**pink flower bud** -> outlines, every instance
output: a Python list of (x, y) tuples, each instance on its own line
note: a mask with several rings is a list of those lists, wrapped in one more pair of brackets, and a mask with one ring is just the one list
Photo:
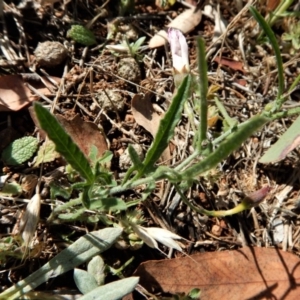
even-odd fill
[(189, 68), (189, 59), (188, 46), (185, 38), (181, 31), (177, 29), (173, 28), (169, 28), (168, 33), (168, 38), (170, 45), (172, 56), (173, 67), (176, 74), (177, 73), (188, 73), (190, 69)]

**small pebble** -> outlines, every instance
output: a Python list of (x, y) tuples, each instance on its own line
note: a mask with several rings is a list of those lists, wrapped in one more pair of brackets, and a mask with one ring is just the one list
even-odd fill
[(141, 73), (140, 68), (138, 64), (135, 59), (131, 58), (132, 57), (128, 57), (120, 60), (118, 64), (118, 75), (123, 78), (127, 80), (132, 82), (137, 83), (141, 80)]
[(62, 44), (58, 42), (46, 41), (47, 42), (39, 43), (38, 45), (34, 52), (36, 59), (36, 61), (39, 66), (47, 67), (51, 67), (56, 66), (60, 64), (66, 59), (68, 55), (68, 51), (67, 50)]

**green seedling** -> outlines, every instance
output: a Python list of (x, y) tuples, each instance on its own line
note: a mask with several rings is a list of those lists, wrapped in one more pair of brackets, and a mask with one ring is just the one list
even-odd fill
[(292, 54), (293, 54), (298, 50), (300, 49), (300, 23), (295, 23), (297, 24), (291, 24), (289, 29), (291, 30), (287, 33), (283, 33), (282, 38), (285, 41), (290, 41), (293, 48)]
[(125, 37), (125, 41), (124, 39), (123, 42), (117, 45), (108, 45), (105, 47), (109, 50), (111, 50), (114, 55), (119, 56), (123, 54), (124, 55), (125, 54), (130, 56), (138, 61), (142, 61), (141, 47), (145, 40), (145, 37), (141, 37), (135, 42), (129, 43), (129, 42)]

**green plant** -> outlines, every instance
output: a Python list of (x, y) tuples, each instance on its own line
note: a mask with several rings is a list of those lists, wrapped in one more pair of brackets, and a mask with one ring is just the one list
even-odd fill
[[(97, 231), (95, 231), (85, 235), (77, 240), (67, 248), (62, 251), (38, 270), (19, 282), (15, 285), (0, 294), (0, 299), (10, 300), (19, 298), (49, 279), (57, 276), (75, 268), (75, 267), (88, 261), (110, 248), (121, 234), (123, 230), (120, 228), (108, 228)], [(126, 279), (114, 282), (114, 283), (98, 287), (94, 286), (94, 288), (86, 293), (81, 299), (94, 299), (95, 295), (102, 295), (97, 297), (97, 299), (109, 300), (119, 299), (132, 291), (138, 283), (138, 277), (132, 277)]]
[(266, 18), (266, 22), (270, 27), (274, 25), (274, 24), (277, 20), (285, 15), (289, 7), (293, 4), (294, 0), (280, 0), (280, 2), (278, 6), (276, 8), (274, 12), (270, 12)]
[(38, 147), (38, 141), (37, 139), (33, 137), (28, 136), (16, 140), (12, 142), (9, 146), (4, 149), (2, 153), (2, 157), (1, 157), (4, 162), (9, 165), (19, 165), (26, 161), (30, 159), (36, 151)]
[[(245, 197), (240, 204), (232, 209), (223, 211), (209, 211), (193, 204), (186, 196), (186, 191), (202, 176), (212, 171), (225, 159), (241, 146), (244, 141), (270, 121), (300, 113), (300, 109), (296, 108), (285, 111), (281, 109), (283, 104), (287, 97), (284, 90), (284, 74), (281, 56), (275, 36), (270, 27), (264, 19), (252, 6), (249, 10), (262, 28), (273, 47), (277, 63), (278, 73), (278, 91), (275, 100), (266, 106), (263, 111), (242, 123), (238, 123), (234, 118), (230, 118), (221, 102), (215, 94), (213, 98), (227, 125), (222, 133), (212, 141), (207, 140), (207, 115), (208, 107), (207, 102), (208, 86), (204, 46), (202, 38), (197, 38), (198, 51), (199, 79), (190, 74), (188, 63), (185, 57), (177, 57), (175, 75), (179, 75), (178, 88), (166, 113), (160, 124), (159, 130), (147, 152), (145, 157), (142, 161), (133, 147), (129, 146), (128, 150), (132, 161), (132, 166), (126, 173), (122, 182), (118, 181), (109, 170), (105, 167), (105, 163), (111, 159), (112, 155), (109, 151), (100, 160), (96, 159), (97, 148), (92, 147), (89, 161), (65, 132), (52, 114), (40, 104), (35, 103), (34, 108), (41, 127), (55, 144), (56, 151), (63, 155), (69, 165), (67, 169), (68, 177), (71, 184), (70, 191), (61, 190), (56, 185), (55, 192), (68, 199), (74, 190), (79, 191), (78, 196), (61, 205), (55, 207), (48, 221), (54, 221), (58, 218), (65, 221), (84, 220), (91, 222), (101, 222), (106, 226), (117, 226), (106, 230), (116, 229), (114, 238), (108, 241), (109, 246), (118, 239), (123, 239), (126, 233), (130, 245), (135, 246), (142, 240), (151, 247), (158, 249), (157, 240), (172, 248), (180, 250), (174, 242), (179, 236), (154, 229), (142, 227), (143, 218), (131, 213), (129, 208), (146, 199), (155, 188), (157, 181), (166, 180), (173, 185), (183, 202), (195, 212), (211, 216), (220, 217), (234, 214), (253, 207), (259, 204), (269, 192), (269, 187), (265, 187)], [(95, 249), (82, 259), (77, 259), (84, 252), (88, 252), (88, 245), (83, 248), (82, 237), (67, 249), (62, 252), (52, 261), (19, 283), (13, 288), (9, 289), (0, 295), (4, 299), (9, 299), (24, 294), (41, 283), (41, 276), (46, 281), (55, 271), (57, 275), (62, 271), (68, 270), (93, 257), (99, 253)], [(174, 167), (160, 166), (156, 163), (174, 135), (175, 128), (180, 120), (186, 104), (192, 96), (194, 97), (190, 112), (191, 120), (198, 117), (196, 112), (200, 112), (199, 125), (194, 127), (196, 130), (193, 143), (195, 149), (194, 153)], [(101, 286), (103, 278), (95, 278), (93, 271), (77, 271), (76, 279), (81, 277), (77, 274), (84, 274), (90, 283), (86, 285), (79, 279), (78, 285), (87, 299), (106, 286)], [(119, 196), (126, 191), (137, 188), (144, 187), (139, 199), (126, 199)], [(292, 90), (300, 80), (298, 75), (288, 91)], [(76, 262), (69, 264), (72, 259), (68, 256), (71, 252)], [(85, 215), (87, 209), (94, 211), (93, 215)], [(135, 286), (136, 278), (130, 284), (129, 290)], [(187, 54), (183, 51), (174, 51), (175, 54)], [(106, 295), (107, 299), (116, 299), (112, 295)], [(296, 136), (294, 128), (291, 140)], [(113, 286), (116, 292), (121, 291)], [(280, 148), (279, 152), (284, 151)]]
[[(77, 206), (75, 212), (69, 212), (63, 216), (72, 220), (81, 216), (85, 208), (101, 212), (125, 210), (139, 201), (125, 201), (115, 195), (143, 184), (146, 185), (146, 196), (150, 193), (158, 180), (167, 180), (173, 184), (182, 197), (182, 201), (189, 202), (184, 196), (185, 190), (191, 186), (200, 176), (212, 170), (232, 153), (239, 148), (244, 141), (263, 126), (272, 120), (300, 112), (299, 108), (281, 112), (281, 107), (286, 98), (284, 94), (284, 82), (282, 61), (277, 41), (270, 27), (258, 12), (251, 6), (250, 11), (261, 26), (273, 47), (277, 61), (278, 71), (278, 91), (276, 99), (260, 113), (239, 125), (236, 120), (230, 119), (222, 105), (215, 96), (216, 103), (228, 124), (230, 124), (229, 128), (213, 141), (207, 142), (207, 124), (206, 120), (207, 110), (206, 96), (207, 92), (207, 86), (206, 63), (204, 57), (204, 44), (201, 38), (197, 38), (199, 69), (199, 84), (195, 86), (195, 79), (189, 72), (185, 58), (180, 58), (184, 66), (180, 69), (184, 72), (182, 80), (167, 112), (162, 120), (157, 134), (143, 161), (142, 162), (133, 147), (129, 147), (129, 152), (133, 165), (127, 172), (122, 183), (116, 181), (110, 173), (99, 168), (101, 163), (97, 162), (92, 166), (60, 126), (53, 116), (39, 104), (35, 103), (35, 110), (41, 126), (48, 134), (49, 138), (55, 143), (57, 152), (62, 154), (75, 171), (79, 173), (84, 180), (73, 184), (73, 188), (81, 189), (82, 191), (78, 199), (72, 200), (58, 208), (54, 209), (54, 214)], [(157, 166), (156, 163), (172, 138), (176, 127), (180, 119), (185, 104), (193, 92), (193, 88), (198, 96), (193, 101), (199, 101), (198, 106), (201, 112), (200, 125), (194, 138), (195, 152), (174, 168), (163, 166)], [(226, 212), (210, 212), (199, 208), (191, 207), (197, 211), (205, 214), (219, 216), (236, 213), (254, 206), (265, 197), (269, 189), (263, 188), (255, 194), (245, 198), (237, 208)], [(198, 161), (198, 156), (202, 156), (202, 160)], [(84, 207), (78, 208), (81, 203)]]
[(291, 24), (289, 30), (290, 28), (290, 32), (286, 33), (288, 32), (283, 33), (282, 38), (285, 41), (290, 41), (294, 50), (293, 49), (293, 53), (295, 53), (295, 50), (299, 50), (300, 48), (300, 24), (298, 23), (294, 24)]
[(140, 61), (142, 60), (142, 56), (140, 52), (141, 51), (141, 47), (145, 40), (145, 37), (141, 37), (135, 42), (129, 43), (128, 39), (126, 37), (120, 44), (116, 45), (109, 45), (105, 47), (110, 50), (111, 50), (114, 55), (119, 56), (119, 53), (123, 53), (131, 55), (130, 56), (138, 61)]

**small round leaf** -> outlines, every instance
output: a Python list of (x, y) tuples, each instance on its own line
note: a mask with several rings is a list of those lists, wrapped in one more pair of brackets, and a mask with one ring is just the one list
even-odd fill
[(28, 136), (29, 137), (24, 137), (16, 140), (12, 142), (9, 146), (4, 149), (2, 153), (2, 159), (6, 164), (11, 165), (19, 165), (28, 160), (29, 160), (36, 151), (38, 146), (38, 141), (36, 138)]

